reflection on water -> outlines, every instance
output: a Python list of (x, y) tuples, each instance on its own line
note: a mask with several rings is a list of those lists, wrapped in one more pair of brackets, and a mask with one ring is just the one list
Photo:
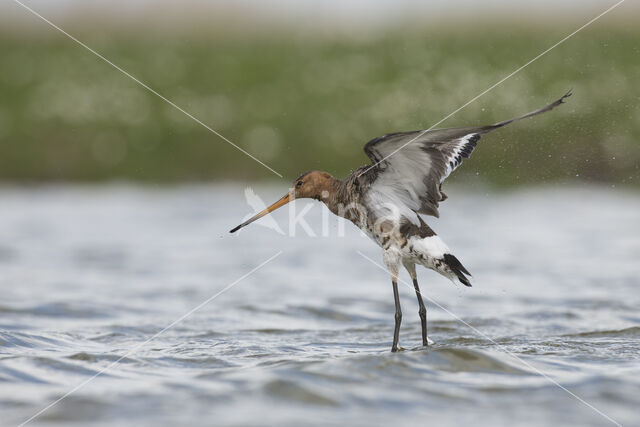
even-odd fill
[[(389, 278), (355, 251), (380, 260), (379, 249), (350, 226), (345, 237), (338, 237), (338, 223), (330, 222), (330, 237), (289, 237), (255, 225), (232, 236), (226, 232), (251, 211), (244, 203), (243, 188), (231, 186), (201, 186), (161, 189), (109, 186), (0, 190), (0, 382), (0, 405), (4, 422), (18, 423), (113, 362), (277, 252), (283, 254), (153, 340), (120, 360), (119, 364), (40, 416), (34, 423), (243, 425), (360, 424), (400, 423), (404, 425), (515, 424), (607, 425), (607, 420), (535, 372), (537, 368), (622, 424), (638, 424), (640, 397), (640, 290), (640, 195), (601, 189), (551, 189), (502, 194), (470, 194), (454, 187), (442, 208), (442, 220), (428, 220), (474, 275), (474, 288), (464, 289), (425, 269), (418, 273), (425, 294), (495, 341), (489, 341), (428, 302), (430, 337), (436, 342), (429, 350), (420, 347), (420, 326), (413, 289), (401, 287), (404, 316), (400, 340), (405, 352), (389, 353), (393, 327), (393, 300)], [(309, 223), (321, 235), (321, 211), (317, 205), (309, 213)], [(282, 189), (256, 191), (266, 200), (275, 199)], [(287, 210), (273, 215), (285, 230)]]

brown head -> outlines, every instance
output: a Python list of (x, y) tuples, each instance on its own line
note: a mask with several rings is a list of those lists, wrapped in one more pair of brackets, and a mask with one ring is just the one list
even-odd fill
[(285, 205), (291, 201), (298, 198), (311, 198), (321, 201), (326, 201), (331, 197), (334, 192), (334, 187), (336, 180), (329, 173), (321, 171), (310, 171), (299, 176), (294, 182), (293, 186), (286, 195), (261, 212), (251, 218), (230, 231), (232, 233), (266, 215), (280, 207)]

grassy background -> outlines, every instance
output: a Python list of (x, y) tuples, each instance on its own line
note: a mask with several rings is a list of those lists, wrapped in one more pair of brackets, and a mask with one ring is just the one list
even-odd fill
[[(430, 30), (390, 31), (368, 37), (305, 37), (282, 33), (245, 36), (212, 34), (166, 34), (95, 33), (86, 30), (77, 35), (83, 41), (290, 179), (309, 169), (324, 169), (339, 177), (368, 161), (361, 148), (368, 139), (393, 131), (422, 129), (430, 126), (569, 33), (566, 26), (540, 28), (488, 25), (460, 27), (445, 26)], [(278, 177), (65, 37), (52, 30), (44, 35), (0, 34), (0, 180), (13, 182), (128, 180), (162, 182), (205, 180), (257, 180)], [(485, 137), (471, 160), (450, 179), (463, 180), (470, 176), (498, 186), (580, 180), (632, 185), (640, 183), (640, 111), (639, 107), (640, 29), (627, 26), (597, 24), (583, 31), (437, 127), (450, 127), (492, 123), (541, 107), (572, 88), (574, 93), (566, 105), (546, 115), (521, 122)]]

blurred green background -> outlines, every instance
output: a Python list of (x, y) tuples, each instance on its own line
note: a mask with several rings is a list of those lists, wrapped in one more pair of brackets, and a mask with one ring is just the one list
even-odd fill
[[(516, 25), (507, 18), (461, 25), (392, 26), (355, 34), (264, 28), (245, 33), (237, 28), (193, 31), (125, 31), (97, 26), (71, 27), (78, 38), (291, 180), (305, 170), (322, 169), (340, 177), (368, 161), (361, 148), (366, 141), (384, 133), (427, 128), (583, 24), (569, 17), (546, 24)], [(43, 22), (31, 17), (38, 30), (20, 31), (4, 28), (0, 35), (0, 180), (14, 182), (129, 180), (159, 182), (214, 180), (270, 180), (278, 177)], [(601, 19), (438, 126), (451, 127), (493, 123), (541, 107), (573, 88), (574, 93), (566, 105), (545, 115), (509, 126), (484, 138), (473, 158), (450, 179), (459, 181), (469, 177), (498, 186), (586, 181), (635, 186), (640, 183), (640, 118), (638, 80), (640, 76), (640, 30), (635, 19)]]

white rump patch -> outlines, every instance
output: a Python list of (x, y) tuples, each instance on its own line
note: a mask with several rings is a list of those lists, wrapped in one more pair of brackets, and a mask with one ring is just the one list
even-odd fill
[(450, 252), (446, 244), (441, 240), (439, 236), (436, 235), (424, 238), (413, 236), (408, 241), (415, 251), (424, 255), (429, 258), (434, 258), (441, 259), (445, 254)]

